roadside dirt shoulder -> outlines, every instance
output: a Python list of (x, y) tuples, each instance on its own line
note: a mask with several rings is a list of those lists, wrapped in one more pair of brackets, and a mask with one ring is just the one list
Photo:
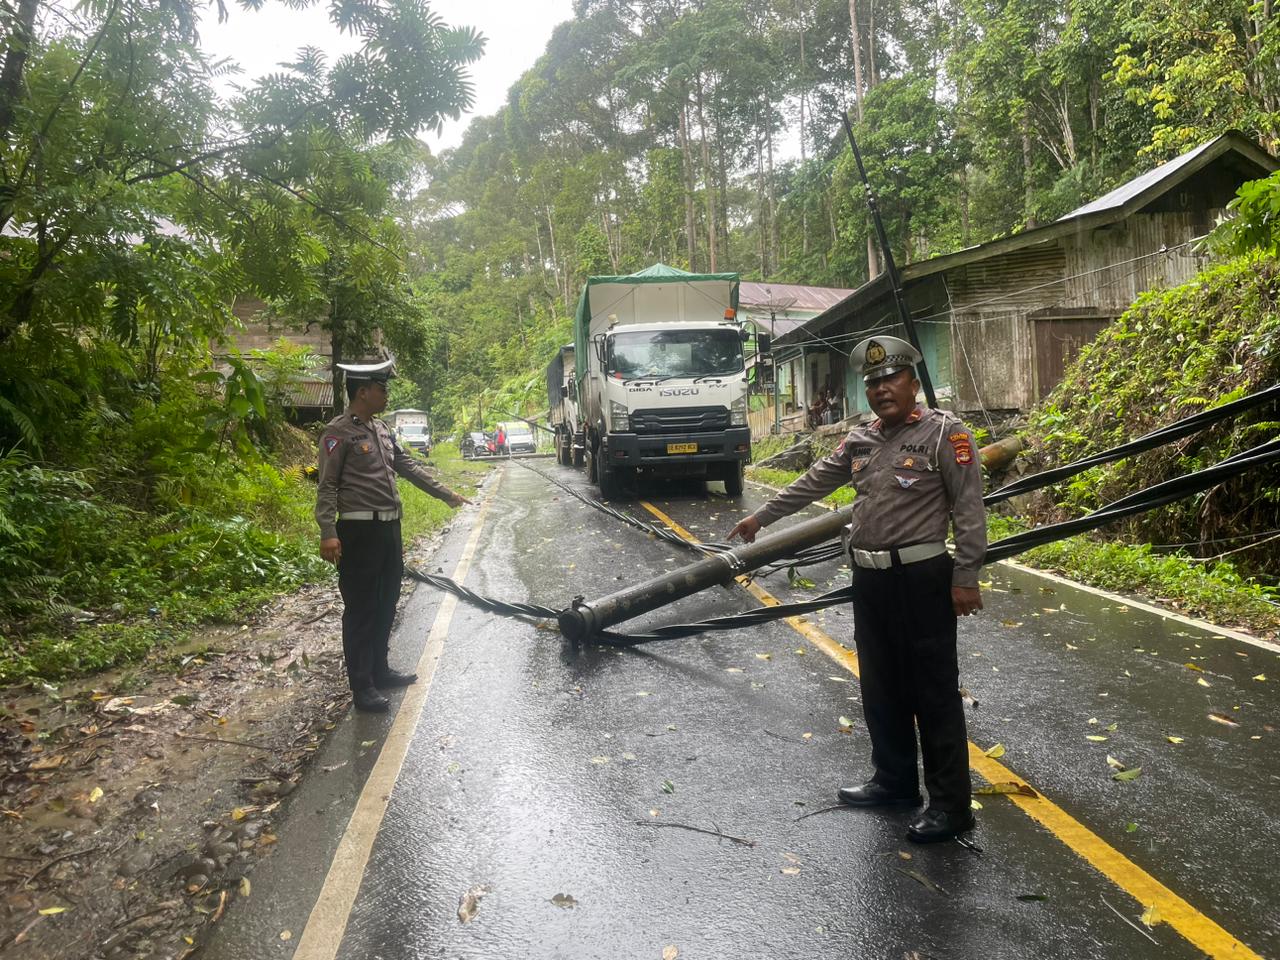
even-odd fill
[[(195, 952), (203, 936), (237, 900), (253, 897), (251, 874), (256, 863), (274, 852), (274, 828), (302, 776), (325, 774), (309, 761), (350, 705), (341, 652), (341, 604), (335, 583), (310, 586), (276, 601), (250, 622), (235, 627), (210, 629), (180, 650), (168, 650), (139, 665), (60, 686), (0, 691), (0, 881), (0, 959), (179, 960)], [(414, 545), (408, 558), (424, 563), (439, 543), (439, 534)]]

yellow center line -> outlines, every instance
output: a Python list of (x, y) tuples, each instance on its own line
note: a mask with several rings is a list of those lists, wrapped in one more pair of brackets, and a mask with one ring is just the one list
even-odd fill
[[(1261, 956), (1125, 856), (1037, 790), (1037, 797), (1005, 794), (1026, 815), (1039, 823), (1070, 849), (1144, 907), (1155, 907), (1160, 917), (1189, 942), (1212, 958), (1262, 960)], [(789, 617), (785, 622), (855, 676), (859, 676), (857, 655), (803, 617)], [(991, 784), (1008, 783), (1032, 786), (1007, 767), (986, 755), (980, 747), (969, 742), (969, 766)], [(698, 538), (654, 505), (641, 500), (641, 506), (682, 537), (693, 542)], [(781, 605), (778, 599), (745, 577), (737, 577), (738, 582), (765, 606)]]

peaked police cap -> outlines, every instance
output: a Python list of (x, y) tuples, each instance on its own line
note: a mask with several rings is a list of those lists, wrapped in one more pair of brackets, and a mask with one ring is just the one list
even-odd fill
[(856, 345), (850, 355), (850, 362), (854, 369), (860, 371), (864, 380), (868, 382), (875, 379), (891, 375), (905, 369), (913, 369), (923, 359), (921, 353), (907, 341), (893, 336), (878, 336), (864, 339)]
[(385, 382), (395, 377), (394, 366), (394, 359), (389, 359), (383, 362), (367, 364), (354, 364), (340, 363), (336, 364), (337, 368), (343, 370), (349, 381)]

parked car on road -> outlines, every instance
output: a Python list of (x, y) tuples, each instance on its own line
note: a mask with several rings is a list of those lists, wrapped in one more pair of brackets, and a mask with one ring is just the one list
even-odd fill
[(428, 424), (406, 424), (399, 428), (401, 446), (416, 450), (429, 455), (431, 447), (431, 439)]
[(532, 428), (522, 422), (502, 424), (506, 431), (507, 447), (507, 452), (511, 454), (520, 453), (536, 453), (536, 440)]

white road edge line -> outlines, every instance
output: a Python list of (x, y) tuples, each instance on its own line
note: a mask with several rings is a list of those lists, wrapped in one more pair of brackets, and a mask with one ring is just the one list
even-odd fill
[[(1191, 617), (1148, 603), (1085, 584), (1056, 574), (1006, 559), (997, 563), (1024, 573), (1104, 598), (1124, 606), (1140, 609), (1164, 619), (1171, 620), (1216, 635), (1233, 639), (1280, 655), (1280, 644), (1217, 625), (1211, 622)], [(759, 487), (776, 492), (782, 488), (755, 480), (747, 480)], [(814, 505), (830, 510), (835, 508), (818, 500)]]
[[(446, 594), (441, 603), (416, 669), (420, 680), (406, 689), (405, 695), (351, 816), (294, 954), (292, 960), (335, 960), (377, 835), (425, 704), (458, 601), (452, 594)], [(492, 499), (487, 495), (482, 502), (469, 537), (452, 575), (453, 580), (463, 583), (469, 571), (478, 543), (484, 520)]]

